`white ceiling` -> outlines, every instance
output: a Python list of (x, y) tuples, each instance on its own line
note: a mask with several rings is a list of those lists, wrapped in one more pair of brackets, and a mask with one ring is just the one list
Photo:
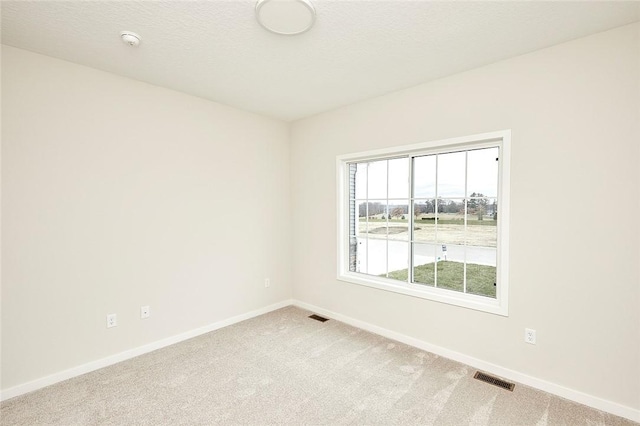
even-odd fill
[[(255, 0), (216, 1), (2, 1), (2, 43), (52, 56), (187, 93), (239, 108), (288, 121), (297, 119), (448, 75), (640, 20), (640, 2), (472, 2), (316, 0), (317, 22), (309, 32), (291, 37), (269, 33), (257, 23), (254, 13)], [(128, 47), (119, 39), (122, 30), (138, 32), (144, 39), (137, 49)]]

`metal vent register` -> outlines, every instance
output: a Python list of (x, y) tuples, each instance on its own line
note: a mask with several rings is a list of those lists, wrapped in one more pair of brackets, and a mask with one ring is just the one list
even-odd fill
[(315, 314), (313, 314), (308, 317), (309, 318), (322, 322), (324, 322), (328, 321), (328, 318), (325, 318)]
[(513, 391), (515, 384), (503, 380), (478, 371), (474, 374), (474, 379), (475, 379), (497, 386), (510, 391)]

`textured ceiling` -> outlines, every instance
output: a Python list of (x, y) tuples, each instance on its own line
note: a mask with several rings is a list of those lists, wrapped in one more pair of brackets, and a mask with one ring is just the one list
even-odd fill
[[(253, 112), (290, 121), (555, 44), (640, 20), (640, 2), (523, 2), (339, 1), (316, 0), (317, 22), (309, 32), (295, 37), (280, 36), (267, 32), (255, 20), (253, 0), (215, 1), (2, 1), (2, 43), (52, 56), (180, 91)], [(131, 48), (121, 42), (119, 35), (122, 30), (136, 31), (144, 38), (139, 48)]]

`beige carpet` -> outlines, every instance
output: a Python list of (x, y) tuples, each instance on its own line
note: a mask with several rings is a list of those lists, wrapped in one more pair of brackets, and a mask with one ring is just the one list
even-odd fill
[(310, 313), (294, 307), (283, 309), (96, 371), (2, 403), (0, 412), (2, 425), (98, 425), (274, 424), (341, 425), (349, 424), (418, 425), (630, 425), (635, 423), (517, 384), (513, 393), (473, 379), (474, 370), (470, 367), (332, 320), (322, 323), (306, 318)]

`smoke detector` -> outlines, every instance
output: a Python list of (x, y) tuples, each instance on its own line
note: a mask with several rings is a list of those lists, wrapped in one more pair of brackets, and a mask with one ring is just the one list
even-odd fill
[(255, 7), (256, 17), (260, 25), (269, 31), (281, 35), (294, 35), (301, 34), (311, 29), (315, 22), (316, 16), (316, 12), (314, 7), (310, 0), (258, 0)]
[(121, 37), (124, 43), (128, 44), (129, 46), (136, 47), (140, 44), (141, 38), (141, 36), (133, 32), (127, 31), (122, 31), (121, 33)]

